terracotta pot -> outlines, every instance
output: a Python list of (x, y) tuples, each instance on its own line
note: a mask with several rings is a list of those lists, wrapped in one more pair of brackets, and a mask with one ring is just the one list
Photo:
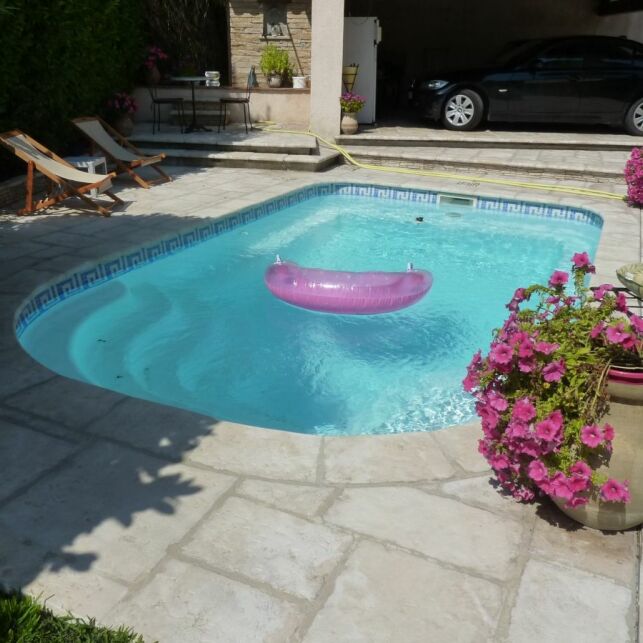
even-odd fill
[(355, 134), (358, 130), (359, 125), (358, 124), (357, 115), (354, 113), (344, 113), (342, 117), (341, 124), (341, 128), (342, 134), (350, 135)]
[(564, 508), (565, 501), (560, 499), (553, 500), (564, 513), (580, 523), (592, 528), (611, 531), (627, 529), (643, 523), (643, 371), (635, 369), (613, 369), (609, 370), (608, 391), (610, 395), (610, 410), (601, 422), (611, 424), (615, 429), (615, 438), (613, 444), (613, 451), (608, 465), (597, 470), (620, 481), (628, 480), (631, 497), (631, 502), (625, 505), (621, 503), (608, 503), (593, 499), (588, 505), (572, 509)]
[(155, 65), (150, 68), (146, 68), (145, 75), (146, 84), (149, 86), (154, 86), (158, 85), (161, 79), (161, 74), (159, 70), (156, 65)]
[(134, 124), (129, 114), (121, 114), (116, 120), (113, 125), (116, 130), (123, 136), (128, 137), (132, 134), (133, 130)]

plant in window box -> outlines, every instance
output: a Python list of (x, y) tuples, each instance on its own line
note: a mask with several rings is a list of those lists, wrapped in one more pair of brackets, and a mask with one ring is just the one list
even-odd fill
[(473, 358), (464, 381), (464, 389), (474, 394), (484, 436), (478, 445), (502, 487), (520, 501), (531, 501), (540, 496), (548, 496), (569, 516), (590, 527), (612, 530), (624, 529), (643, 523), (643, 319), (628, 309), (623, 293), (615, 294), (609, 284), (590, 292), (584, 285), (587, 276), (595, 270), (585, 252), (573, 256), (574, 295), (567, 293), (568, 272), (555, 271), (547, 284), (518, 289), (507, 306), (510, 313), (502, 328), (495, 331), (489, 354), (483, 358), (479, 351)]
[(269, 43), (263, 50), (260, 61), (260, 67), (265, 76), (268, 78), (269, 86), (274, 88), (281, 87), (284, 80), (288, 80), (291, 74), (291, 69), (288, 52), (278, 47), (273, 43)]

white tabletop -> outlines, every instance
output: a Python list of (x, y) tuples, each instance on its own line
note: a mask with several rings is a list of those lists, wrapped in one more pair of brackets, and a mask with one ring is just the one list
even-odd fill
[(77, 167), (87, 167), (90, 165), (94, 165), (105, 164), (106, 160), (104, 156), (98, 156), (83, 155), (79, 156), (70, 156), (64, 157), (66, 161)]

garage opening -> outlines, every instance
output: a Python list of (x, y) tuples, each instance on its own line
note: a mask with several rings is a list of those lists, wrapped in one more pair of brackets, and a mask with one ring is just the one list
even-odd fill
[[(643, 42), (643, 3), (636, 0), (513, 0), (488, 0), (484, 2), (476, 0), (346, 0), (346, 18), (376, 18), (381, 30), (381, 42), (375, 46), (377, 31), (374, 36), (375, 72), (358, 77), (357, 90), (375, 99), (375, 109), (365, 111), (364, 121), (380, 124), (421, 124), (421, 118), (409, 103), (408, 92), (412, 82), (440, 72), (484, 67), (493, 64), (494, 60), (513, 43), (530, 39), (580, 35), (600, 35), (623, 36)], [(345, 65), (356, 61), (345, 58)]]

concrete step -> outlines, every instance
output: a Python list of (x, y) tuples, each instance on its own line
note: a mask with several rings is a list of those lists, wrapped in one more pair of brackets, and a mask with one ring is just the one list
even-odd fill
[(600, 182), (619, 182), (623, 180), (623, 170), (630, 151), (581, 151), (531, 148), (527, 150), (522, 149), (504, 150), (489, 148), (477, 148), (457, 149), (450, 147), (412, 147), (351, 145), (344, 148), (358, 161), (378, 165), (442, 171), (514, 174), (534, 177), (561, 178)]
[[(139, 123), (129, 140), (138, 147), (159, 149), (166, 151), (177, 149), (208, 151), (234, 151), (252, 153), (268, 153), (298, 155), (316, 155), (318, 150), (317, 142), (313, 137), (270, 132), (254, 129), (247, 134), (243, 125), (234, 124), (218, 132), (218, 122), (209, 125), (213, 131), (207, 132), (180, 133), (178, 126), (163, 123), (161, 132), (152, 133), (152, 123)], [(186, 114), (189, 123), (190, 114)]]
[(632, 148), (643, 144), (643, 139), (625, 134), (612, 133), (518, 132), (490, 131), (455, 132), (440, 129), (409, 127), (383, 128), (362, 131), (355, 135), (340, 135), (336, 141), (343, 146), (408, 147), (474, 148), (517, 149), (530, 149), (616, 151), (631, 151)]
[(145, 146), (145, 151), (151, 154), (166, 153), (168, 163), (178, 165), (230, 167), (304, 171), (315, 172), (324, 170), (336, 164), (340, 156), (336, 151), (320, 149), (318, 154), (299, 154), (267, 152), (232, 151), (200, 149), (189, 149), (177, 147), (156, 147)]

